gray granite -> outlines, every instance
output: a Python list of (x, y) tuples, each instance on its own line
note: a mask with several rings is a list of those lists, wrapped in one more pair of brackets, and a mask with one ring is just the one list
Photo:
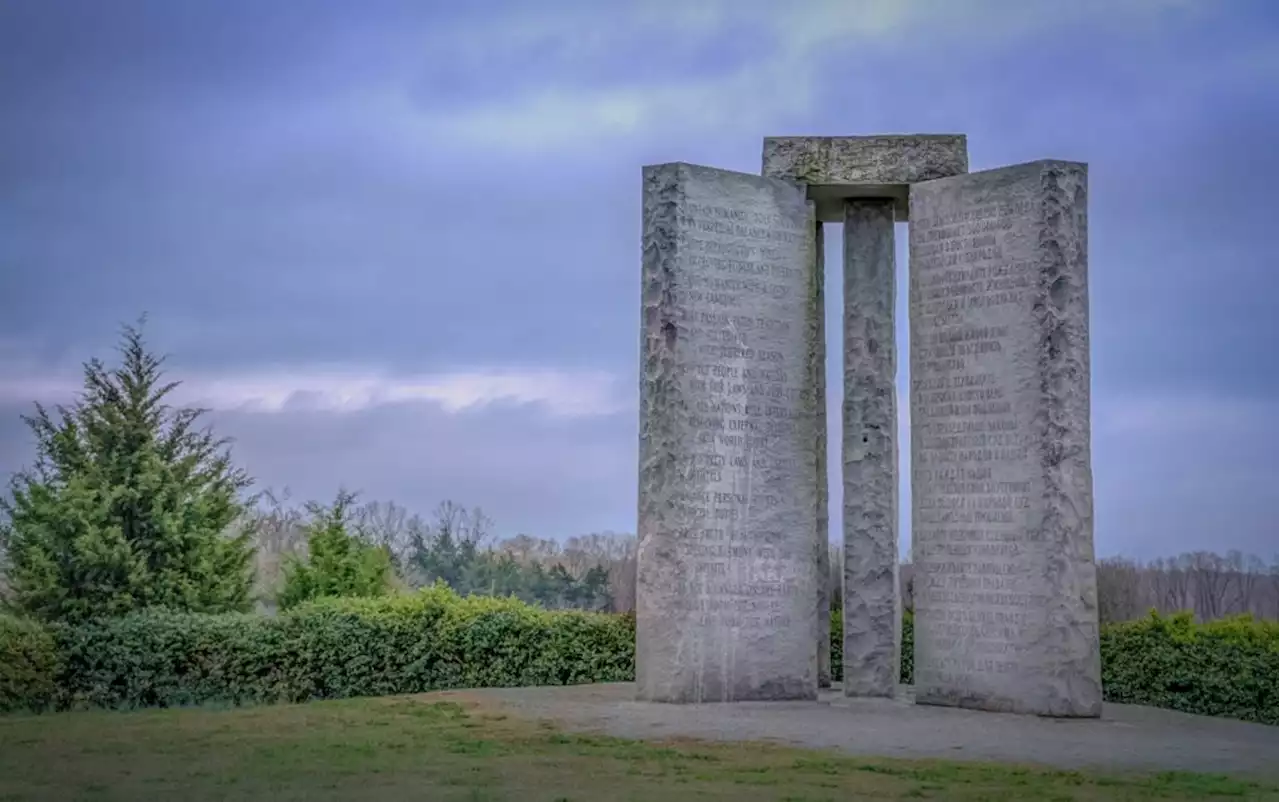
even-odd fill
[(818, 496), (815, 451), (819, 423), (814, 351), (821, 329), (814, 212), (802, 189), (789, 182), (686, 164), (644, 167), (636, 670), (638, 698), (649, 701), (688, 702), (815, 698), (817, 691), (817, 563), (814, 553)]
[(913, 183), (962, 174), (968, 171), (966, 136), (959, 134), (909, 134), (901, 135), (822, 137), (813, 136), (769, 137), (764, 140), (762, 175), (806, 184), (809, 198), (816, 202), (819, 221), (843, 222), (843, 201), (852, 198), (891, 198), (895, 200), (896, 219), (905, 221), (909, 215), (908, 186)]
[(916, 694), (919, 703), (1066, 717), (1097, 717), (1102, 709), (1093, 533), (1087, 266), (1087, 165), (1067, 162), (1042, 161), (912, 185), (910, 196), (910, 281), (912, 473)]
[(818, 577), (815, 621), (817, 628), (816, 642), (818, 666), (818, 684), (820, 688), (829, 688), (832, 682), (831, 667), (831, 636), (830, 615), (831, 603), (829, 585), (830, 568), (828, 468), (826, 390), (825, 277), (823, 225), (819, 221), (814, 227), (816, 303), (818, 328), (814, 340), (812, 369), (818, 402), (816, 408), (818, 419), (814, 452), (817, 472), (816, 489), (817, 502), (815, 544)]
[(898, 566), (896, 354), (894, 317), (895, 299), (894, 201), (887, 199), (846, 201), (844, 224), (844, 392), (842, 422), (843, 542), (844, 695), (850, 696), (892, 697), (898, 684), (901, 631)]

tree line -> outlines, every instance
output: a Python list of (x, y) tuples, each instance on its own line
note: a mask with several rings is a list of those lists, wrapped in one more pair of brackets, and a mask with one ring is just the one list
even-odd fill
[[(84, 365), (83, 391), (73, 404), (52, 409), (36, 403), (32, 414), (22, 416), (36, 441), (36, 463), (12, 477), (7, 495), (0, 497), (0, 603), (21, 613), (44, 619), (74, 619), (158, 606), (197, 612), (273, 611), (324, 595), (376, 595), (443, 582), (461, 593), (512, 596), (547, 607), (619, 612), (635, 610), (635, 536), (606, 532), (555, 540), (523, 535), (498, 540), (484, 511), (445, 500), (426, 518), (391, 502), (364, 502), (345, 489), (328, 503), (294, 503), (287, 491), (251, 493), (252, 479), (233, 462), (228, 442), (203, 425), (204, 410), (172, 407), (166, 400), (179, 383), (165, 379), (162, 359), (147, 348), (140, 325), (123, 327), (116, 368), (93, 359)], [(1273, 619), (1277, 617), (1277, 566), (1248, 555), (1198, 552), (1145, 563), (1116, 558), (1098, 562), (1099, 611), (1103, 623), (1137, 618), (1149, 611), (1192, 610), (1201, 621), (1243, 612)], [(833, 609), (839, 609), (842, 557), (838, 545), (832, 543), (828, 586)], [(912, 608), (912, 569), (902, 565), (903, 604)]]
[(1190, 611), (1202, 622), (1240, 614), (1275, 620), (1278, 614), (1278, 570), (1276, 561), (1266, 564), (1257, 556), (1231, 551), (1224, 555), (1203, 550), (1144, 562), (1121, 557), (1104, 558), (1098, 562), (1098, 589), (1100, 617), (1103, 623), (1132, 620), (1153, 609), (1166, 614), (1185, 610)]
[(255, 533), (255, 602), (260, 610), (274, 611), (281, 589), (288, 584), (295, 565), (314, 561), (315, 521), (327, 518), (335, 527), (338, 520), (351, 540), (385, 556), (391, 588), (415, 589), (442, 581), (461, 594), (511, 596), (552, 609), (575, 609), (614, 612), (632, 608), (634, 571), (629, 582), (624, 579), (634, 546), (632, 536), (606, 533), (569, 538), (564, 544), (523, 535), (499, 540), (492, 533), (492, 521), (479, 507), (469, 508), (452, 501), (441, 502), (428, 518), (412, 512), (394, 502), (374, 501), (359, 504), (354, 494), (342, 491), (331, 505), (290, 505), (287, 490), (284, 494), (264, 493), (259, 507), (245, 521)]

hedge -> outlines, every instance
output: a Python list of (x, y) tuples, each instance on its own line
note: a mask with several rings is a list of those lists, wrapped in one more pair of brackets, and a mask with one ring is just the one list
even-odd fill
[[(549, 611), (510, 599), (459, 596), (441, 585), (416, 593), (373, 599), (330, 599), (310, 602), (274, 618), (250, 614), (206, 615), (151, 611), (76, 625), (42, 625), (0, 615), (0, 711), (59, 709), (156, 707), (266, 703), (411, 693), (450, 688), (571, 684), (632, 680), (634, 672), (635, 617), (571, 611)], [(1272, 724), (1277, 724), (1277, 623), (1242, 617), (1197, 625), (1188, 614), (1164, 617), (1154, 614), (1139, 621), (1103, 627), (1101, 641), (1103, 686), (1106, 701), (1148, 705)], [(912, 616), (904, 616), (901, 682), (912, 682)], [(832, 614), (832, 675), (841, 680), (841, 620), (838, 612)]]
[(1160, 707), (1194, 713), (1228, 717), (1276, 725), (1278, 708), (1277, 671), (1280, 654), (1280, 631), (1275, 621), (1258, 620), (1246, 615), (1196, 625), (1189, 612), (1162, 618), (1153, 612), (1146, 619), (1104, 626), (1101, 636), (1103, 693), (1107, 701)]
[(327, 599), (307, 603), (274, 618), (248, 614), (205, 615), (150, 611), (77, 625), (50, 627), (61, 660), (56, 680), (58, 708), (120, 708), (267, 703), (424, 692), (446, 688), (571, 684), (632, 679), (634, 659), (634, 622), (628, 617), (569, 611), (549, 611), (509, 599), (458, 596), (444, 587), (435, 587), (417, 593), (374, 599)]
[(0, 712), (6, 712), (47, 709), (55, 701), (57, 669), (57, 651), (54, 639), (46, 629), (31, 621), (0, 615)]

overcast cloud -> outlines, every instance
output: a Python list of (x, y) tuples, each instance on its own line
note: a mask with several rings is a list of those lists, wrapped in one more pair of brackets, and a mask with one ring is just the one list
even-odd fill
[[(18, 417), (34, 400), (63, 401), (77, 388), (81, 360), (109, 355), (120, 325), (148, 311), (150, 340), (167, 353), (186, 400), (207, 404), (260, 484), (322, 499), (342, 484), (425, 512), (445, 498), (486, 508), (502, 533), (551, 537), (635, 527), (640, 165), (679, 160), (757, 173), (764, 135), (966, 132), (973, 170), (1047, 157), (1089, 161), (1097, 543), (1100, 553), (1148, 557), (1200, 548), (1274, 554), (1277, 530), (1276, 237), (1276, 4), (1185, 0), (777, 2), (496, 3), (27, 0), (0, 5), (0, 476), (29, 462), (32, 447)], [(838, 354), (838, 270), (827, 314), (831, 353)], [(833, 533), (839, 533), (839, 486), (833, 486)], [(838, 359), (830, 360), (830, 387), (839, 392)]]

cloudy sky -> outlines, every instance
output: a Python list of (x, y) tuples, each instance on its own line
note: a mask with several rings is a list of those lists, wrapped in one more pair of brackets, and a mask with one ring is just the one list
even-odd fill
[[(299, 0), (15, 0), (0, 7), (0, 477), (30, 461), (31, 443), (17, 416), (35, 400), (64, 401), (76, 390), (82, 360), (111, 354), (120, 324), (149, 312), (148, 335), (184, 384), (182, 398), (206, 405), (260, 484), (322, 499), (343, 485), (426, 512), (444, 498), (486, 508), (501, 533), (558, 537), (599, 530), (635, 531), (640, 165), (680, 160), (757, 173), (763, 135), (966, 132), (973, 170), (1047, 157), (1089, 161), (1097, 550), (1147, 558), (1201, 547), (1275, 555), (1277, 526), (1277, 273), (1276, 4), (1243, 0), (885, 0), (688, 0), (474, 3)], [(828, 318), (833, 354), (839, 330), (839, 271), (832, 271)]]

